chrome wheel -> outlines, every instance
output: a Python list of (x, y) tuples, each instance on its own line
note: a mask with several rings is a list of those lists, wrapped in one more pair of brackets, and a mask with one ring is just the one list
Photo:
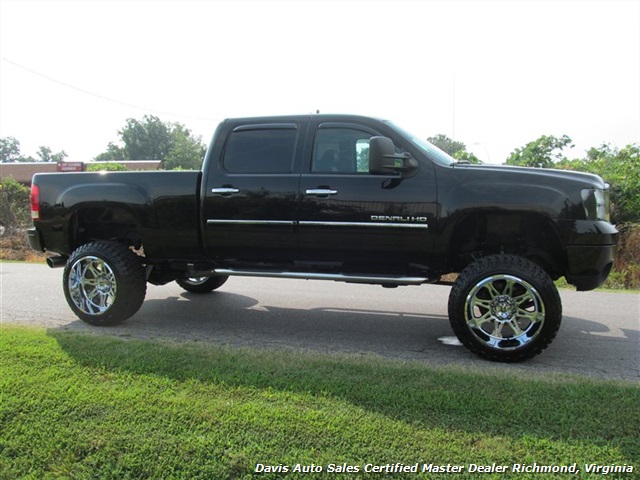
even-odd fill
[(194, 286), (196, 286), (204, 284), (211, 277), (191, 277), (183, 280), (186, 284)]
[(87, 256), (79, 259), (72, 264), (68, 278), (68, 288), (71, 299), (77, 308), (85, 314), (94, 315), (98, 315), (107, 311), (115, 301), (117, 289), (117, 284), (115, 275), (110, 266), (97, 256)]
[(175, 281), (188, 292), (201, 294), (204, 293), (208, 293), (219, 288), (227, 281), (228, 277), (226, 276), (214, 276), (208, 277), (196, 277), (180, 278)]
[(450, 322), (453, 330), (462, 344), (472, 352), (492, 361), (511, 362), (523, 361), (541, 353), (554, 339), (561, 323), (562, 315), (561, 300), (555, 285), (547, 272), (530, 260), (516, 255), (506, 254), (497, 254), (480, 258), (466, 267), (459, 275), (450, 292), (448, 308)]
[(529, 282), (512, 275), (500, 274), (490, 276), (476, 283), (467, 296), (465, 303), (465, 320), (472, 334), (487, 346), (494, 349), (505, 350), (518, 349), (534, 341), (542, 329), (545, 319), (545, 305), (539, 293)]
[(96, 241), (78, 247), (72, 254), (65, 267), (63, 277), (63, 288), (67, 302), (74, 313), (83, 321), (96, 326), (106, 326), (119, 324), (136, 313), (143, 303), (146, 291), (146, 278), (144, 268), (139, 256), (132, 252), (127, 245), (110, 241)]

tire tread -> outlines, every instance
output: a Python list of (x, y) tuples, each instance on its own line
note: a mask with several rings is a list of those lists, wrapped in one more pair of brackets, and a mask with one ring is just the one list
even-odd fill
[[(523, 257), (509, 254), (498, 254), (484, 257), (471, 264), (461, 272), (453, 286), (449, 296), (448, 309), (451, 326), (455, 334), (465, 347), (475, 354), (492, 361), (505, 362), (520, 362), (531, 358), (539, 354), (548, 347), (555, 337), (560, 327), (562, 315), (562, 308), (561, 301), (557, 288), (546, 272), (536, 264)], [(519, 276), (531, 283), (542, 297), (545, 304), (545, 322), (540, 333), (531, 343), (520, 349), (504, 351), (492, 349), (483, 345), (476, 341), (465, 322), (465, 305), (466, 297), (473, 286), (483, 278), (498, 273)]]
[[(146, 280), (144, 271), (139, 257), (125, 245), (112, 241), (96, 241), (81, 246), (74, 251), (68, 260), (63, 277), (63, 287), (67, 301), (74, 312), (81, 320), (96, 326), (112, 326), (121, 323), (132, 316), (140, 309), (146, 294)], [(67, 287), (69, 268), (82, 256), (97, 256), (110, 265), (116, 275), (117, 289), (116, 299), (111, 307), (101, 315), (89, 315), (77, 309), (70, 297)]]

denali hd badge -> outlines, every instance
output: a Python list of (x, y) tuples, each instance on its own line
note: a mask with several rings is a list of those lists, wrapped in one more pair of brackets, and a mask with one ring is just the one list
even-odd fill
[(427, 217), (411, 216), (394, 216), (376, 215), (372, 215), (371, 218), (372, 221), (381, 222), (406, 222), (423, 223), (427, 223)]

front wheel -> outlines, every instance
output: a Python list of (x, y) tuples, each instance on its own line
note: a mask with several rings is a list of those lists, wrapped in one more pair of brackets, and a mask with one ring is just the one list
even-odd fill
[(73, 311), (82, 320), (95, 326), (105, 326), (118, 324), (135, 314), (143, 303), (146, 292), (146, 280), (142, 264), (137, 256), (123, 244), (107, 241), (98, 241), (81, 246), (75, 250), (67, 262), (63, 277), (63, 288), (67, 302)]
[(208, 293), (219, 288), (228, 280), (228, 276), (212, 276), (210, 277), (193, 277), (181, 279), (177, 279), (176, 281), (183, 289), (193, 293)]
[(538, 354), (548, 346), (555, 337), (561, 323), (562, 309), (560, 297), (554, 283), (544, 270), (529, 260), (515, 255), (492, 255), (476, 261), (463, 270), (451, 290), (448, 307), (451, 326), (459, 340), (471, 351), (487, 359), (495, 361), (514, 362), (526, 360)]

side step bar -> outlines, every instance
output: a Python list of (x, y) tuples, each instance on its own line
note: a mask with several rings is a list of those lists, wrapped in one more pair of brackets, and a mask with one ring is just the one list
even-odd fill
[(301, 272), (256, 271), (229, 269), (215, 269), (214, 274), (222, 276), (241, 276), (254, 277), (277, 278), (302, 279), (311, 280), (331, 280), (340, 282), (383, 285), (397, 286), (402, 285), (418, 285), (437, 281), (437, 279), (430, 279), (426, 277), (414, 277), (376, 276), (337, 274), (329, 274)]

